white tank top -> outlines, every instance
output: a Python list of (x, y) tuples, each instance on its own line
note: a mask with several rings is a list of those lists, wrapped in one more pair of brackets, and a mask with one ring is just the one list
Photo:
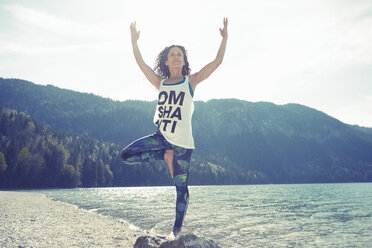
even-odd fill
[(185, 76), (183, 81), (173, 84), (164, 84), (166, 79), (162, 80), (159, 89), (158, 101), (154, 117), (154, 124), (157, 125), (160, 131), (168, 142), (175, 145), (189, 149), (195, 149), (192, 131), (192, 124), (191, 122), (194, 106), (191, 85), (190, 87), (187, 76)]

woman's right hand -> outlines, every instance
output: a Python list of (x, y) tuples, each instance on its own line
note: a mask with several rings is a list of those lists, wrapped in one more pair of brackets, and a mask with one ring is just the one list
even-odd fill
[(146, 77), (150, 82), (152, 84), (158, 89), (159, 89), (162, 78), (161, 78), (157, 75), (155, 73), (152, 68), (147, 65), (144, 61), (141, 54), (138, 46), (137, 41), (138, 40), (140, 35), (140, 31), (137, 31), (136, 26), (136, 22), (132, 22), (130, 26), (131, 34), (131, 39), (133, 51), (136, 61), (142, 71)]
[(137, 39), (138, 41), (140, 35), (140, 31), (137, 31), (136, 26), (136, 22), (132, 22), (130, 26), (131, 34), (131, 42), (133, 43), (137, 42)]

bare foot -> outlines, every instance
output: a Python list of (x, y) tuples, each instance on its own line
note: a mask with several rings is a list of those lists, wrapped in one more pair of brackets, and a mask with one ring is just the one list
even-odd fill
[(179, 236), (181, 233), (182, 232), (177, 232), (173, 231), (164, 239), (167, 240), (174, 240), (179, 237)]
[(169, 169), (172, 179), (174, 178), (173, 162), (174, 156), (174, 150), (172, 149), (170, 150), (166, 150), (164, 155), (164, 159), (168, 165)]

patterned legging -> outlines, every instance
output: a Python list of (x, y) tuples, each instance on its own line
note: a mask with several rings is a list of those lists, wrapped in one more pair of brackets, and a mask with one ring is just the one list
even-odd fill
[(176, 206), (176, 214), (175, 223), (173, 229), (174, 232), (180, 232), (184, 217), (185, 217), (189, 200), (188, 184), (188, 180), (191, 155), (193, 150), (180, 147), (172, 144), (167, 141), (159, 131), (152, 135), (146, 136), (135, 141), (122, 150), (120, 155), (128, 164), (139, 164), (145, 162), (152, 162), (158, 160), (164, 160), (164, 155), (166, 150), (174, 150), (173, 168), (174, 172), (174, 181), (176, 188), (177, 195)]

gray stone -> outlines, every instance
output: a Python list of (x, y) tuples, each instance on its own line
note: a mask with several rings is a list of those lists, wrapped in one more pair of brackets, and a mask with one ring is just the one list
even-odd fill
[(165, 237), (157, 236), (142, 236), (138, 238), (133, 248), (220, 248), (220, 246), (216, 244), (213, 240), (207, 240), (204, 238), (198, 237), (193, 234), (186, 234), (188, 235), (183, 235), (173, 240), (166, 240)]
[(158, 248), (159, 246), (162, 242), (163, 239), (164, 241), (164, 237), (154, 236), (139, 236), (141, 237), (137, 238), (135, 245), (134, 243), (134, 248)]

